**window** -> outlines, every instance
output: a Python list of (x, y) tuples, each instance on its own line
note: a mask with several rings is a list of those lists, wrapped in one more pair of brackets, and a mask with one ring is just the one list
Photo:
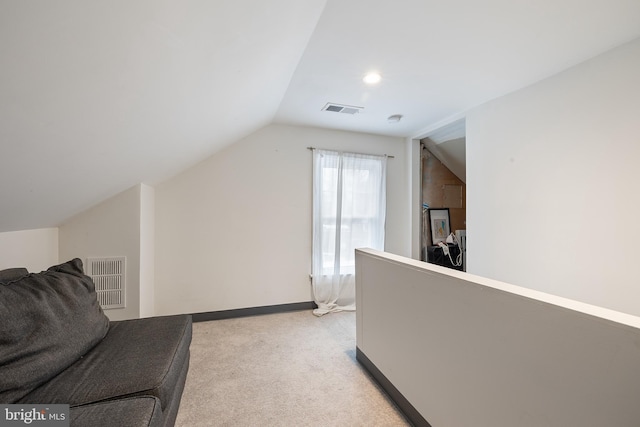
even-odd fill
[[(386, 157), (319, 150), (314, 150), (314, 211), (313, 261), (314, 293), (320, 292), (329, 296), (327, 304), (333, 304), (344, 294), (355, 294), (355, 290), (343, 289), (356, 286), (353, 277), (355, 270), (355, 248), (366, 247), (384, 250), (384, 227), (386, 208)], [(333, 292), (327, 292), (326, 286), (334, 287)]]

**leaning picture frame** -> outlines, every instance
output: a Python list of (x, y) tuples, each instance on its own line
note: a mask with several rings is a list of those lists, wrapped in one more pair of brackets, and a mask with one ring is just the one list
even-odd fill
[(450, 224), (449, 208), (435, 208), (428, 210), (429, 222), (431, 238), (431, 244), (436, 245), (440, 242), (445, 242), (447, 237), (451, 233)]

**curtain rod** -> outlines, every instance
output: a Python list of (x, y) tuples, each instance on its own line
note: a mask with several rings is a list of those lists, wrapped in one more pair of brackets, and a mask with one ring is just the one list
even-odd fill
[[(366, 153), (362, 153), (348, 152), (351, 154), (367, 155), (371, 155), (373, 154)], [(382, 156), (392, 159), (396, 158), (395, 157), (395, 156), (384, 154)], [(307, 149), (311, 150), (315, 150), (316, 148), (317, 147), (313, 147), (309, 146), (311, 147), (307, 147)]]

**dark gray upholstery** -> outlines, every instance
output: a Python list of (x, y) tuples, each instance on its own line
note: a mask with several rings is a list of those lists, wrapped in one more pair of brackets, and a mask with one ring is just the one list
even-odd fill
[(70, 404), (71, 408), (71, 426), (76, 427), (165, 427), (174, 426), (189, 366), (189, 350), (192, 332), (192, 319), (190, 315), (180, 315), (110, 322), (98, 304), (93, 281), (83, 273), (81, 260), (76, 259), (36, 274), (30, 274), (24, 269), (0, 270), (0, 403)]
[(71, 426), (76, 427), (163, 427), (163, 420), (162, 411), (159, 399), (151, 396), (140, 396), (103, 402), (77, 407), (70, 408)]
[[(45, 272), (23, 276), (0, 286), (0, 403), (14, 403), (39, 386), (61, 372), (100, 342), (107, 332), (110, 323), (97, 302), (93, 281), (83, 273), (82, 263), (78, 258), (66, 263), (52, 267)], [(18, 272), (13, 271), (14, 279)]]
[[(112, 322), (108, 333), (103, 340), (83, 357), (64, 371), (21, 399), (19, 403), (65, 403), (73, 406), (89, 404), (109, 399), (114, 396), (125, 397), (130, 396), (151, 395), (159, 398), (166, 417), (171, 416), (175, 419), (178, 407), (174, 404), (179, 402), (188, 368), (192, 329), (191, 316), (179, 315)], [(175, 411), (170, 411), (171, 405), (175, 405)]]
[(164, 426), (169, 427), (174, 426), (176, 418), (178, 413), (181, 397), (185, 386), (189, 365), (189, 360), (187, 357), (187, 360), (183, 367), (174, 390), (174, 394), (171, 399), (163, 409), (165, 420)]
[(17, 280), (29, 274), (27, 268), (9, 268), (11, 269), (0, 270), (0, 285), (4, 285), (8, 284), (13, 281)]

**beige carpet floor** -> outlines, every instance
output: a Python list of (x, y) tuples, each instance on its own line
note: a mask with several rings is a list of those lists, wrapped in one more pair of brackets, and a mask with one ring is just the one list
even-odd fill
[(355, 359), (355, 312), (332, 313), (317, 319), (309, 310), (277, 314), (195, 323), (191, 348), (191, 364), (176, 423), (177, 427), (249, 426), (409, 426), (408, 422)]

